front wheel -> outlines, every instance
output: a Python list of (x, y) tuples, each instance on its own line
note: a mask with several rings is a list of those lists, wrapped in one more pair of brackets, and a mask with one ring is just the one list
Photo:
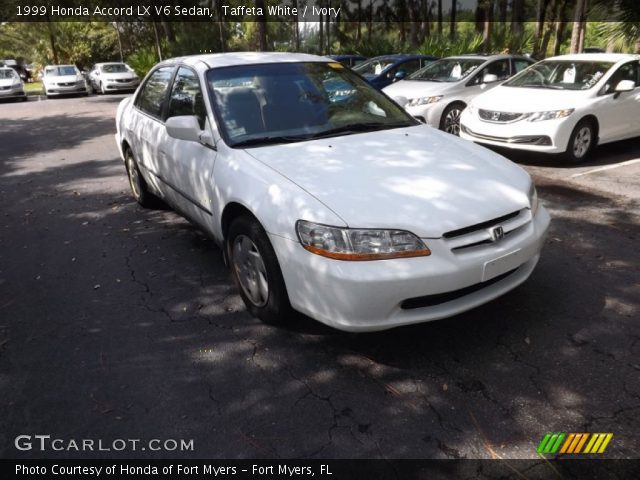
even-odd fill
[(459, 136), (460, 128), (460, 118), (462, 113), (465, 108), (465, 105), (461, 103), (455, 103), (448, 106), (444, 111), (441, 118), (440, 126), (440, 130), (442, 130), (453, 135)]
[(588, 155), (594, 146), (596, 139), (596, 135), (594, 126), (592, 121), (584, 120), (577, 124), (570, 137), (565, 155), (567, 159), (573, 163), (578, 163), (584, 160)]
[(252, 315), (269, 324), (282, 324), (290, 317), (291, 308), (283, 278), (275, 252), (264, 229), (255, 218), (245, 215), (234, 220), (229, 229), (226, 244), (227, 254), (233, 279), (248, 310)]

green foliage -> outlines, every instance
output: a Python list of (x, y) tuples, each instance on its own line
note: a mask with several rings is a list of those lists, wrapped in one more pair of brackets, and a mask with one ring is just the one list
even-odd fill
[(139, 77), (143, 78), (148, 72), (158, 61), (157, 52), (154, 47), (150, 46), (148, 47), (140, 48), (134, 53), (127, 57), (126, 61), (134, 70)]

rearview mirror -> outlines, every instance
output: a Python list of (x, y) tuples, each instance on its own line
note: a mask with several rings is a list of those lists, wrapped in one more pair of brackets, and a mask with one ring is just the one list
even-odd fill
[(616, 85), (615, 90), (615, 92), (621, 93), (622, 92), (626, 92), (634, 90), (636, 86), (635, 82), (631, 80), (622, 80)]
[(498, 76), (494, 74), (485, 74), (482, 79), (483, 83), (490, 83), (498, 81)]
[(182, 116), (175, 116), (167, 119), (165, 125), (168, 135), (179, 140), (199, 142), (200, 140), (200, 135), (202, 131), (197, 117), (193, 115), (186, 115)]

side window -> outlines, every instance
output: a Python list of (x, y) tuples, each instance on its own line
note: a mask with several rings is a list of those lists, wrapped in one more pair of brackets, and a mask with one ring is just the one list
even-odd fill
[(512, 74), (514, 75), (525, 69), (534, 63), (535, 62), (525, 60), (523, 59), (513, 59), (513, 72)]
[(200, 128), (204, 129), (206, 117), (206, 110), (202, 92), (197, 74), (188, 68), (180, 67), (175, 78), (171, 93), (169, 108), (167, 117), (186, 115), (194, 115), (198, 117)]
[(502, 80), (507, 79), (510, 75), (510, 71), (509, 60), (500, 60), (493, 62), (487, 66), (482, 74), (483, 76), (486, 74), (496, 75), (498, 80)]
[(419, 69), (420, 67), (420, 60), (414, 60), (412, 61), (406, 62), (399, 67), (399, 70), (403, 70), (405, 71), (407, 76), (413, 73)]
[(630, 80), (634, 82), (638, 87), (638, 62), (634, 61), (625, 64), (618, 68), (610, 78), (607, 82), (605, 86), (605, 93), (612, 93), (620, 81), (625, 80)]
[(162, 67), (155, 71), (148, 79), (145, 83), (136, 101), (136, 106), (142, 111), (150, 115), (159, 119), (161, 118), (163, 109), (166, 99), (166, 95), (173, 72), (173, 67)]

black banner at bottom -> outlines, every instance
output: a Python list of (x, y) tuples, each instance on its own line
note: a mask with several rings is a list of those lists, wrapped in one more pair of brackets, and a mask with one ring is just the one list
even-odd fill
[(410, 479), (438, 480), (443, 479), (526, 479), (530, 480), (545, 479), (640, 479), (640, 460), (559, 459), (511, 460), (276, 460), (90, 460), (48, 460), (0, 460), (0, 479), (14, 478), (29, 479), (47, 478), (69, 479), (119, 479), (124, 478), (171, 479), (175, 478), (194, 479), (210, 478), (241, 480), (300, 479), (328, 480), (361, 479), (365, 480)]

